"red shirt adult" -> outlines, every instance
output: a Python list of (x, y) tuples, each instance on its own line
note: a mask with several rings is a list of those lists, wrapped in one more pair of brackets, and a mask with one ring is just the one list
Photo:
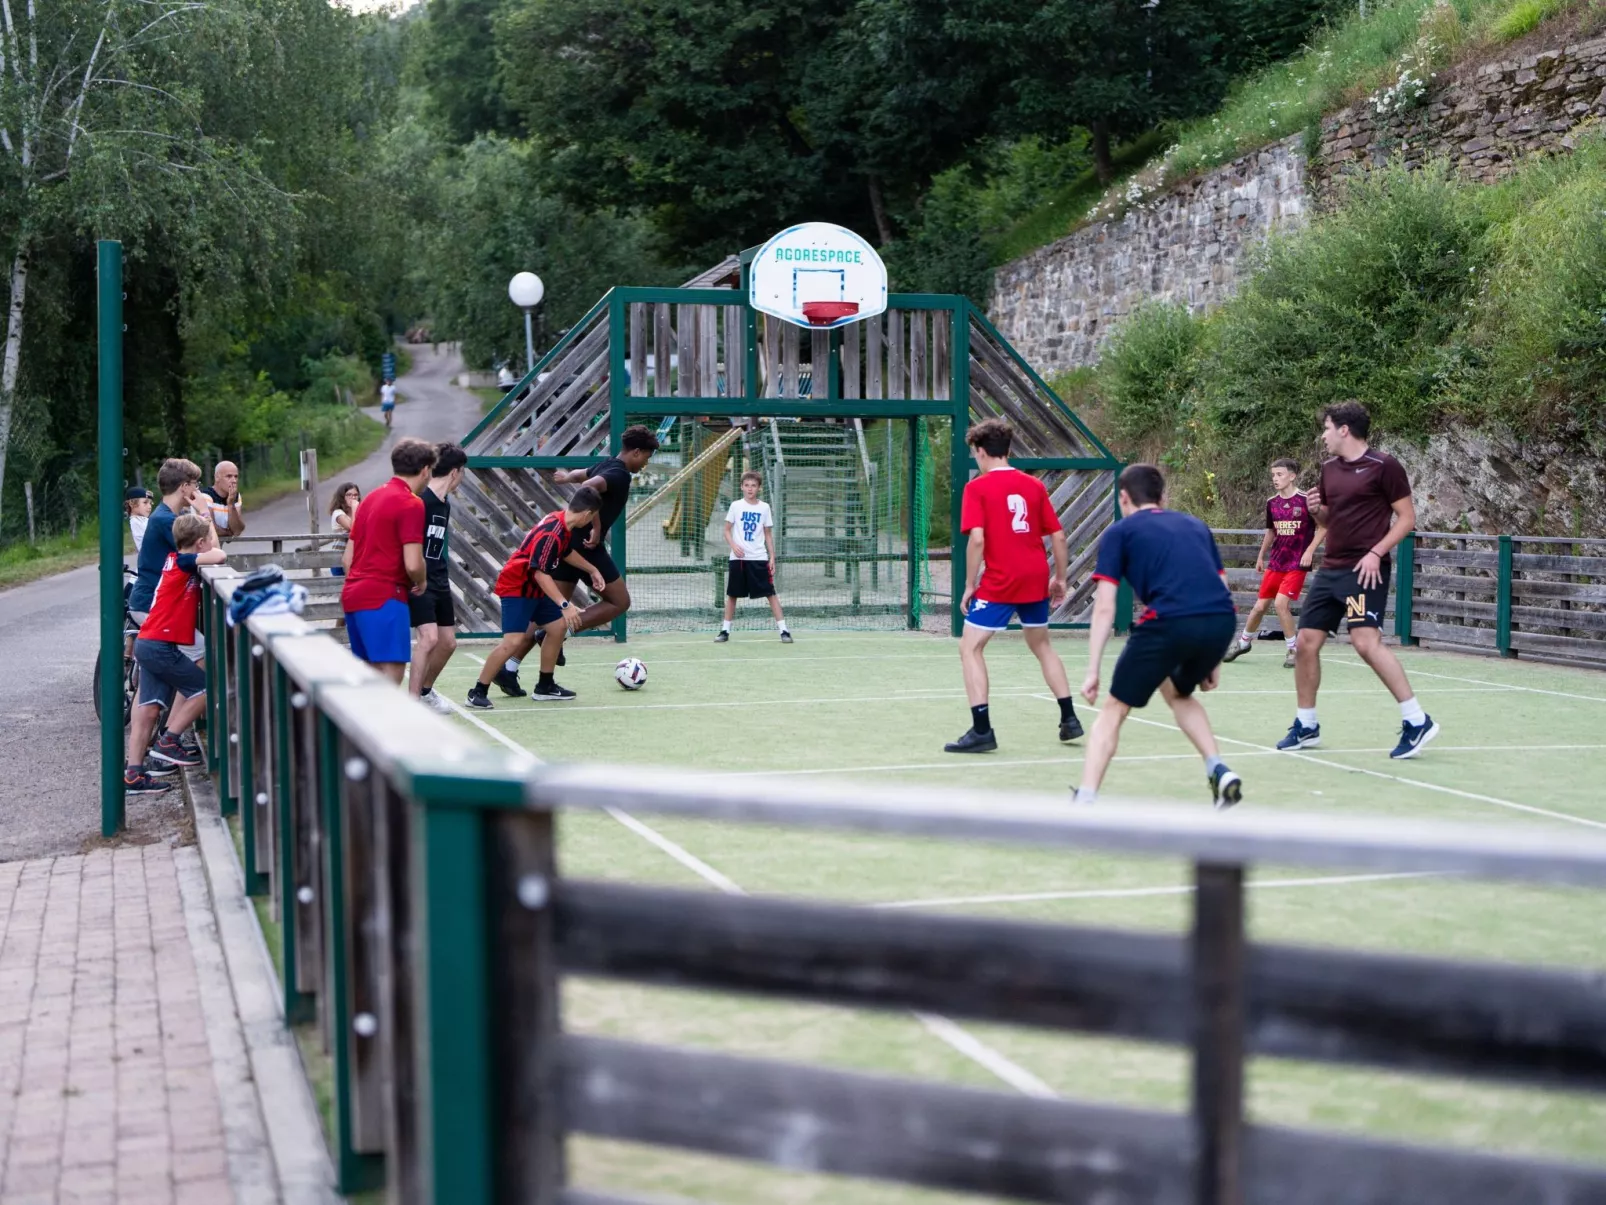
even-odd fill
[(548, 513), (526, 536), (519, 547), (505, 564), (496, 581), (493, 592), (498, 597), (545, 598), (533, 575), (539, 571), (550, 575), (573, 548), (574, 534), (565, 523), (563, 510)]
[(194, 643), (201, 598), (200, 581), (196, 571), (197, 553), (168, 553), (162, 569), (147, 617), (138, 634), (139, 639), (185, 644)]
[(1041, 601), (1049, 596), (1047, 559), (1043, 540), (1062, 528), (1043, 483), (1026, 472), (1007, 466), (986, 471), (966, 484), (962, 497), (961, 528), (966, 533), (980, 527), (984, 533), (984, 572), (977, 586), (976, 599), (989, 602), (1024, 603)]
[(407, 602), (413, 584), (405, 566), (402, 546), (409, 544), (423, 545), (425, 521), (424, 504), (401, 477), (392, 477), (385, 485), (371, 492), (360, 504), (350, 532), (352, 563), (341, 594), (342, 610), (349, 612), (374, 610), (393, 600)]

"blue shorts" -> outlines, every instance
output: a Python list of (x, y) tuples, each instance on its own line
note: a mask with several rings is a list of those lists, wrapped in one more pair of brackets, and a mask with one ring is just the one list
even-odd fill
[(544, 626), (562, 617), (563, 611), (545, 595), (538, 598), (516, 597), (500, 597), (503, 634), (523, 634), (534, 623)]
[(990, 631), (1003, 631), (1017, 614), (1022, 628), (1039, 628), (1048, 626), (1049, 601), (1045, 599), (1029, 603), (1011, 603), (989, 602), (973, 598), (968, 614), (964, 617), (967, 624)]
[(390, 411), (394, 409), (395, 402), (386, 403), (382, 402), (381, 407), (382, 412), (385, 411)]
[(184, 653), (183, 646), (170, 642), (139, 638), (135, 640), (134, 655), (140, 671), (137, 703), (141, 706), (150, 705), (169, 706), (176, 693), (187, 699), (206, 691), (206, 673)]
[(411, 659), (411, 634), (410, 613), (407, 603), (393, 598), (376, 609), (345, 613), (351, 649), (359, 659), (370, 664), (407, 664)]

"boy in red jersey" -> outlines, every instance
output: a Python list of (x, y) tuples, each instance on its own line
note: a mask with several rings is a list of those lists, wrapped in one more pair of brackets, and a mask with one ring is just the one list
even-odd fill
[(1326, 533), (1317, 523), (1307, 498), (1297, 488), (1299, 465), (1291, 459), (1279, 459), (1271, 465), (1271, 477), (1275, 492), (1266, 505), (1266, 529), (1256, 562), (1256, 570), (1263, 573), (1257, 600), (1246, 621), (1243, 633), (1222, 660), (1228, 663), (1249, 652), (1268, 605), (1274, 605), (1287, 643), (1283, 668), (1294, 669), (1296, 641), (1292, 602), (1300, 597), (1314, 551)]
[(225, 555), (216, 544), (210, 519), (188, 513), (173, 520), (172, 535), (177, 551), (168, 554), (161, 570), (148, 615), (135, 641), (134, 655), (141, 671), (137, 712), (144, 721), (132, 724), (124, 784), (126, 795), (155, 794), (168, 788), (145, 768), (146, 747), (161, 707), (173, 702), (165, 730), (148, 751), (159, 773), (170, 773), (172, 767), (200, 765), (200, 757), (185, 750), (179, 739), (205, 706), (206, 673), (182, 651), (195, 640), (201, 598), (198, 565), (223, 563)]
[(436, 457), (435, 446), (418, 439), (404, 437), (391, 449), (392, 478), (364, 499), (354, 518), (343, 557), (345, 577), (341, 598), (353, 655), (373, 666), (399, 685), (411, 657), (410, 596), (423, 594), (428, 587), (424, 552), (425, 505), (418, 496), (429, 480)]
[[(1065, 536), (1044, 485), (1036, 478), (1011, 466), (1007, 461), (1014, 432), (1004, 420), (992, 419), (973, 426), (966, 435), (980, 473), (964, 487), (960, 527), (968, 533), (966, 584), (960, 607), (966, 619), (959, 654), (972, 718), (972, 728), (944, 749), (955, 754), (996, 751), (997, 741), (991, 725), (988, 700), (989, 681), (983, 650), (990, 639), (1018, 614), (1025, 637), (1060, 708), (1059, 738), (1068, 743), (1084, 734), (1075, 713), (1065, 669), (1049, 638), (1047, 626), (1050, 609), (1063, 603), (1067, 589), (1068, 556)], [(1045, 536), (1052, 541), (1053, 573), (1049, 575), (1043, 545)]]
[(467, 705), (477, 709), (492, 709), (487, 689), (511, 657), (528, 651), (535, 641), (528, 634), (532, 626), (539, 626), (545, 638), (541, 642), (541, 666), (538, 683), (529, 696), (535, 701), (571, 701), (577, 694), (555, 683), (554, 674), (566, 635), (581, 628), (582, 613), (561, 591), (552, 571), (565, 563), (586, 574), (600, 596), (605, 584), (602, 572), (575, 551), (576, 531), (590, 526), (602, 502), (599, 494), (588, 486), (581, 486), (570, 499), (565, 510), (551, 512), (532, 528), (500, 573), (494, 588), (501, 605), (503, 638), (486, 658), (477, 682), (468, 692)]

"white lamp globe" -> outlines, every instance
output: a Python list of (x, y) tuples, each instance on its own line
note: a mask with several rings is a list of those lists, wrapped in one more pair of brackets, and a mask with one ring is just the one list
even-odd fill
[(508, 287), (508, 293), (511, 300), (516, 306), (526, 309), (534, 308), (540, 303), (544, 295), (544, 284), (535, 273), (524, 271), (513, 276)]

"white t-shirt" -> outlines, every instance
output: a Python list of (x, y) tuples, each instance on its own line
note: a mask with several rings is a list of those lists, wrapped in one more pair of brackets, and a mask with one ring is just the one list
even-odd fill
[(731, 525), (731, 539), (734, 545), (741, 549), (742, 556), (731, 559), (768, 562), (769, 555), (764, 536), (764, 529), (773, 528), (774, 524), (771, 509), (767, 503), (761, 500), (749, 504), (744, 498), (738, 498), (730, 504), (725, 521)]
[(382, 405), (394, 405), (396, 398), (396, 390), (393, 384), (386, 383), (380, 387), (380, 397)]
[(343, 511), (333, 511), (330, 516), (330, 528), (332, 532), (343, 537), (329, 545), (329, 550), (335, 551), (343, 549), (346, 543), (346, 537), (349, 531), (349, 527), (342, 527), (337, 520), (341, 518), (346, 518), (349, 524), (352, 518)]
[(140, 550), (148, 522), (148, 516), (138, 515), (131, 515), (129, 521), (133, 540), (136, 549), (136, 553)]

